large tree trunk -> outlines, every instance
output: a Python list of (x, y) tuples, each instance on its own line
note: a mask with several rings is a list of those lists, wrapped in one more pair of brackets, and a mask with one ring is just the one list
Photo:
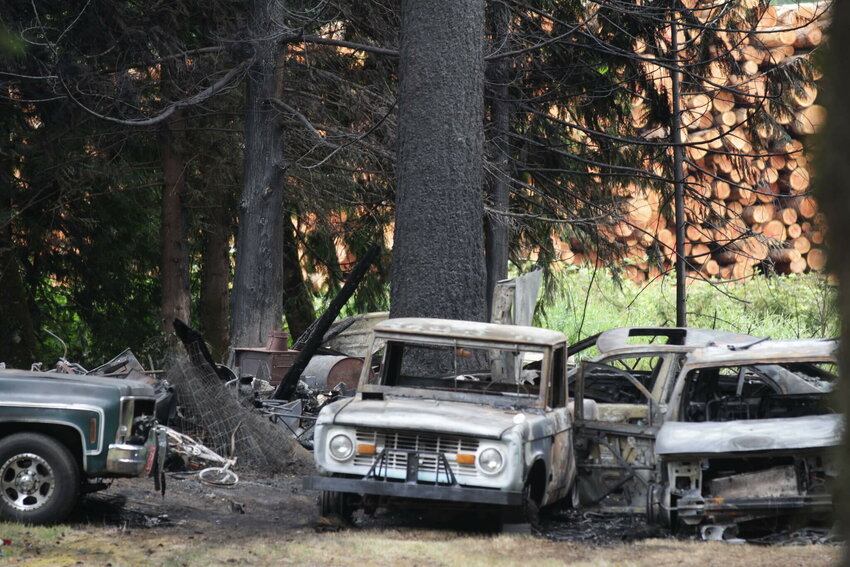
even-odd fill
[[(494, 289), (497, 282), (507, 278), (508, 266), (509, 234), (507, 218), (498, 214), (508, 210), (510, 195), (509, 177), (510, 149), (508, 138), (513, 112), (513, 106), (509, 99), (510, 67), (512, 62), (507, 58), (499, 58), (489, 63), (487, 70), (488, 91), (491, 97), (490, 106), (489, 136), (490, 162), (492, 170), (487, 179), (488, 199), (492, 211), (486, 217), (486, 236), (485, 240), (487, 277), (486, 300), (488, 319)], [(491, 52), (507, 50), (510, 18), (510, 10), (505, 3), (498, 1), (490, 2), (487, 13), (488, 26), (491, 38)]]
[(172, 323), (175, 318), (185, 321), (190, 321), (190, 304), (188, 251), (184, 201), (185, 189), (185, 165), (180, 142), (180, 117), (176, 113), (161, 124), (158, 134), (160, 157), (163, 170), (163, 193), (161, 207), (161, 226), (160, 230), (162, 299), (161, 304), (161, 327), (169, 344), (176, 345), (177, 340), (172, 331)]
[(269, 331), (280, 329), (282, 322), (282, 226), (283, 176), (282, 129), (280, 117), (268, 101), (277, 98), (280, 86), (278, 68), (280, 61), (280, 44), (275, 23), (283, 20), (283, 3), (275, 0), (254, 0), (252, 7), (252, 28), (256, 39), (254, 43), (256, 60), (249, 73), (246, 103), (244, 176), (239, 218), (233, 303), (231, 347), (264, 346)]
[[(850, 62), (846, 55), (850, 50), (850, 36), (836, 32), (830, 39), (829, 59), (825, 74), (828, 84), (824, 92), (829, 115), (824, 131), (822, 168), (818, 190), (823, 201), (822, 208), (826, 213), (828, 222), (829, 270), (839, 278), (839, 302), (841, 317), (841, 343), (839, 355), (840, 374), (844, 379), (840, 387), (841, 405), (850, 416), (850, 386), (846, 379), (850, 374), (850, 349), (847, 344), (850, 333), (850, 248), (846, 244), (850, 239), (850, 224), (847, 220), (850, 216), (850, 163), (847, 159), (847, 149), (850, 145), (850, 111), (845, 98), (850, 90)], [(840, 480), (835, 487), (839, 502), (836, 508), (846, 539), (850, 534), (850, 482), (850, 437), (845, 430), (845, 438), (840, 454)], [(839, 0), (833, 4), (831, 29), (838, 31), (850, 28), (850, 0)], [(845, 550), (843, 564), (850, 566), (850, 553)]]
[(296, 230), (289, 215), (283, 214), (283, 247), (284, 279), (283, 283), (284, 299), (283, 309), (290, 335), (294, 339), (299, 338), (315, 319), (315, 313), (311, 297), (308, 291), (302, 274), (297, 245)]
[(207, 228), (203, 231), (202, 265), (202, 276), (199, 303), (199, 318), (203, 334), (210, 347), (214, 360), (221, 362), (225, 360), (229, 337), (228, 328), (228, 290), (230, 278), (230, 259), (229, 254), (231, 230), (231, 216), (226, 205), (227, 200), (222, 191), (219, 195), (216, 204), (212, 207), (208, 216)]
[(429, 316), (482, 321), (486, 318), (482, 178), (483, 140), (483, 79), (484, 3), (480, 0), (442, 0), (429, 2), (401, 0), (400, 75), (396, 215), (391, 288), (391, 316)]

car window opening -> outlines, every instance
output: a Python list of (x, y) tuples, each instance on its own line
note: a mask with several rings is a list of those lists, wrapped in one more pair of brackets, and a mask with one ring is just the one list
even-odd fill
[(380, 368), (370, 378), (370, 383), (389, 386), (475, 393), (489, 395), (510, 395), (522, 397), (539, 397), (540, 391), (542, 353), (519, 348), (515, 345), (507, 345), (501, 349), (498, 345), (489, 344), (485, 347), (470, 344), (432, 345), (423, 345), (421, 341), (414, 344), (401, 341), (388, 341), (385, 347)]
[(836, 378), (828, 364), (809, 363), (765, 364), (700, 368), (688, 373), (686, 389), (682, 401), (684, 421), (695, 422), (745, 420), (799, 417), (834, 413), (829, 404), (829, 395)]
[(585, 398), (601, 403), (647, 404), (646, 395), (629, 379), (630, 375), (648, 391), (652, 392), (662, 364), (662, 357), (632, 357), (609, 360), (604, 363), (584, 363)]

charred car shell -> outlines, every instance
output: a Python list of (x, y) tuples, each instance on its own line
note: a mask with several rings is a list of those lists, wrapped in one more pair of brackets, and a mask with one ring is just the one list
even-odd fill
[(830, 453), (840, 442), (844, 426), (843, 417), (830, 408), (829, 396), (836, 377), (834, 373), (836, 341), (812, 340), (766, 341), (742, 350), (718, 347), (697, 350), (687, 358), (671, 398), (668, 419), (658, 433), (655, 449), (659, 459), (661, 482), (655, 493), (657, 500), (650, 503), (650, 516), (668, 525), (737, 522), (798, 513), (826, 515), (833, 509), (830, 485), (837, 473)]
[[(670, 525), (741, 521), (780, 515), (796, 510), (819, 513), (832, 507), (824, 482), (834, 475), (828, 456), (829, 448), (837, 443), (842, 421), (824, 403), (836, 373), (828, 368), (834, 364), (835, 342), (813, 339), (798, 341), (774, 341), (707, 330), (647, 328), (606, 331), (586, 344), (596, 343), (601, 354), (571, 371), (576, 397), (576, 446), (582, 502), (610, 509), (646, 512), (651, 520)], [(652, 344), (626, 344), (631, 336), (648, 337)]]
[[(696, 349), (713, 344), (746, 345), (758, 339), (753, 336), (708, 329), (676, 327), (624, 327), (607, 330), (570, 346), (571, 358), (585, 359), (569, 371), (570, 388), (575, 398), (576, 449), (579, 472), (578, 481), (583, 505), (596, 505), (616, 511), (643, 512), (657, 462), (653, 449), (656, 432), (666, 416), (666, 404), (685, 357)], [(594, 347), (598, 353), (591, 357)]]

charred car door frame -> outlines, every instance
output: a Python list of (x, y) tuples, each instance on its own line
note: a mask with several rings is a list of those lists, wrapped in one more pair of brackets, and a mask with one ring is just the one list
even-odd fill
[[(620, 502), (609, 507), (633, 511), (645, 510), (646, 494), (655, 477), (656, 463), (654, 453), (655, 437), (663, 417), (663, 409), (653, 392), (665, 385), (658, 383), (664, 371), (669, 369), (669, 358), (657, 355), (658, 359), (652, 390), (627, 371), (602, 363), (585, 362), (580, 365), (575, 379), (574, 405), (577, 463), (579, 474), (577, 479), (583, 505), (595, 505), (618, 493), (622, 495)], [(642, 398), (638, 400), (601, 402), (587, 397), (587, 374), (594, 369), (600, 370), (631, 385)], [(626, 356), (618, 359), (636, 357)]]

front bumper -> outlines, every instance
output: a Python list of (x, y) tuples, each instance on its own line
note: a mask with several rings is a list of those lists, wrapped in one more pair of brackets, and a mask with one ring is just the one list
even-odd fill
[(833, 510), (833, 501), (831, 496), (827, 494), (812, 495), (786, 496), (766, 498), (735, 499), (684, 497), (679, 500), (676, 507), (679, 519), (685, 523), (695, 525), (706, 519), (710, 519), (716, 522), (720, 522), (769, 517), (804, 512), (811, 514), (830, 514)]
[(149, 474), (152, 470), (157, 456), (164, 457), (166, 444), (165, 432), (158, 427), (151, 427), (145, 445), (121, 444), (110, 444), (108, 449), (106, 467), (107, 473), (111, 475), (133, 477)]
[(304, 488), (309, 489), (368, 495), (373, 495), (415, 499), (482, 504), (507, 505), (514, 506), (522, 503), (522, 493), (518, 491), (511, 491), (452, 485), (421, 484), (413, 482), (398, 482), (376, 479), (349, 478), (316, 476), (304, 478)]

